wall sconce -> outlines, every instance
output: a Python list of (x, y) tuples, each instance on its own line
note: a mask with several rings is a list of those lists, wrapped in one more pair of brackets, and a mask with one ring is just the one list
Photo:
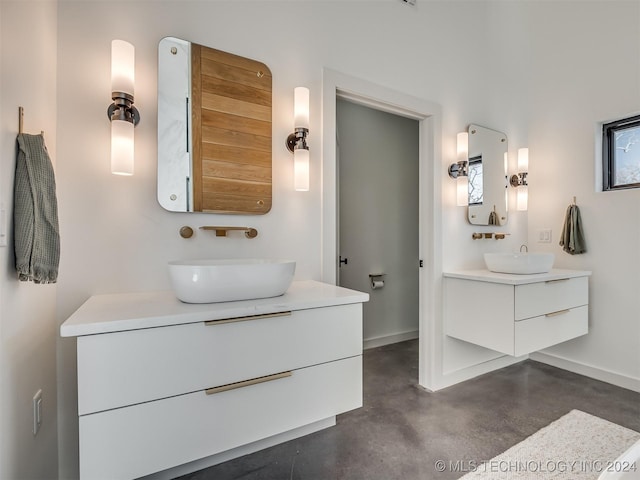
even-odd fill
[(294, 132), (287, 137), (286, 144), (289, 151), (293, 153), (294, 157), (294, 187), (296, 191), (309, 191), (309, 149), (306, 141), (309, 131), (309, 89), (305, 87), (296, 87), (294, 90)]
[(121, 40), (112, 40), (111, 65), (112, 104), (108, 108), (108, 115), (111, 122), (111, 170), (113, 174), (122, 175), (133, 175), (134, 165), (134, 127), (140, 122), (140, 115), (137, 109), (133, 106), (134, 100), (134, 79), (135, 51), (133, 45)]
[(449, 176), (454, 179), (456, 179), (457, 185), (457, 206), (464, 206), (468, 205), (468, 132), (462, 132), (457, 134), (457, 162), (450, 165), (448, 169)]
[(520, 148), (518, 151), (518, 173), (511, 176), (510, 181), (511, 186), (517, 188), (517, 210), (522, 211), (526, 211), (528, 208), (528, 183), (527, 179), (528, 173), (528, 148)]

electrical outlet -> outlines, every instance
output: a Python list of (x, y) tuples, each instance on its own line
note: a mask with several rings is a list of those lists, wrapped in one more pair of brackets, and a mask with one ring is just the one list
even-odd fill
[(538, 231), (538, 243), (551, 243), (552, 239), (552, 230), (550, 229), (542, 229)]
[(41, 426), (42, 420), (42, 391), (41, 389), (36, 392), (33, 398), (33, 434), (36, 436)]

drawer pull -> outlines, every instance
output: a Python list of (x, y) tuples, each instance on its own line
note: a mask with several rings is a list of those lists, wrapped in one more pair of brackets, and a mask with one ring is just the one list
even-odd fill
[(546, 284), (553, 283), (562, 282), (570, 280), (570, 278), (563, 278), (559, 279), (556, 279), (545, 281)]
[(570, 309), (566, 309), (562, 310), (545, 314), (546, 317), (551, 317), (561, 315), (570, 312)]
[(256, 315), (241, 317), (226, 319), (205, 321), (205, 326), (211, 326), (229, 323), (233, 323), (254, 320), (269, 318), (279, 317), (284, 316), (289, 316), (293, 313), (290, 311), (284, 311), (286, 312), (281, 312), (266, 314)]
[(205, 390), (206, 395), (210, 395), (236, 389), (258, 384), (280, 379), (292, 376), (292, 371), (287, 371), (279, 373), (256, 378), (238, 382), (233, 383), (211, 388)]

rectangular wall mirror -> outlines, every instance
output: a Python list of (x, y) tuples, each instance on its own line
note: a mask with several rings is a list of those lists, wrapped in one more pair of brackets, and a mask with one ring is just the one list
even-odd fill
[(159, 42), (158, 57), (158, 202), (167, 210), (179, 212), (202, 212), (236, 214), (266, 214), (272, 207), (272, 77), (269, 68), (263, 63), (172, 37), (166, 37)]
[(505, 225), (508, 220), (508, 204), (506, 166), (507, 138), (504, 133), (473, 124), (468, 127), (468, 189), (469, 194), (468, 221), (474, 225)]

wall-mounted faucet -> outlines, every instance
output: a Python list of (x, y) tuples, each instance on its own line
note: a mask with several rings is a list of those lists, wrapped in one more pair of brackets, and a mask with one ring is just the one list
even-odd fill
[(254, 238), (258, 235), (258, 231), (254, 228), (248, 227), (224, 226), (201, 226), (200, 229), (203, 230), (214, 230), (217, 237), (226, 237), (228, 231), (243, 231), (248, 239)]
[(495, 234), (492, 232), (487, 232), (483, 233), (472, 233), (472, 239), (475, 240), (484, 238), (487, 239), (495, 238), (496, 240), (505, 239), (506, 236), (511, 234), (507, 233), (502, 233), (496, 232)]
[(522, 253), (522, 250), (524, 246), (524, 248), (526, 253), (528, 253), (528, 248), (526, 244), (522, 244), (520, 247), (520, 253)]

